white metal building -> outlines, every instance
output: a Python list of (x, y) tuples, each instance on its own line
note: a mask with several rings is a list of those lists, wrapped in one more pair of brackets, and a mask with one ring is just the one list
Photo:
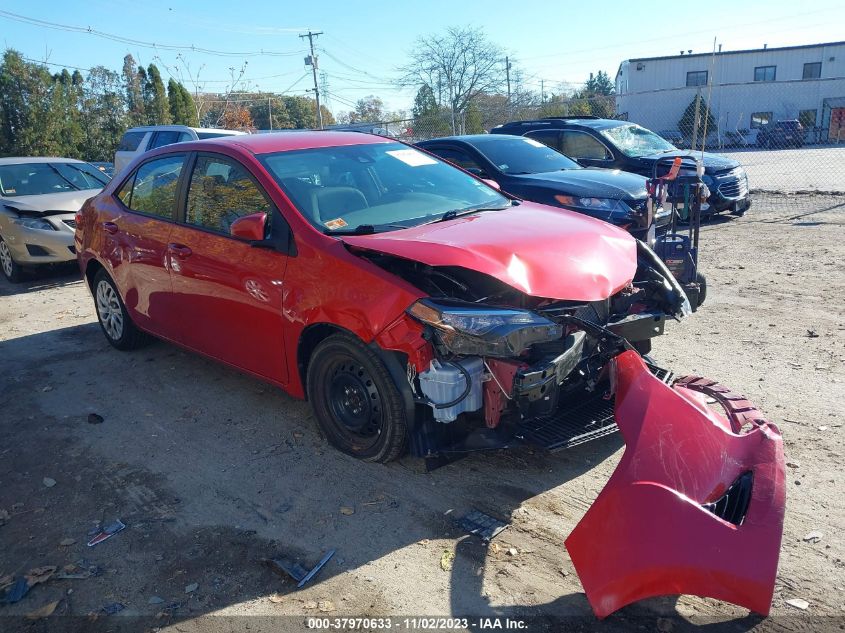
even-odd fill
[(798, 46), (669, 56), (626, 60), (620, 64), (616, 77), (616, 105), (618, 116), (659, 132), (677, 130), (684, 111), (699, 93), (709, 104), (718, 128), (713, 131), (723, 141), (726, 134), (738, 133), (751, 141), (760, 125), (780, 120), (799, 119), (807, 130), (807, 142), (845, 141), (845, 41)]

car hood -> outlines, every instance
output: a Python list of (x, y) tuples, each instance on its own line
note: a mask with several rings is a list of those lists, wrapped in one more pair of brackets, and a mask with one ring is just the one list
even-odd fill
[(345, 236), (340, 238), (349, 246), (387, 254), (435, 266), (452, 266), (465, 268), (489, 275), (529, 295), (557, 300), (596, 301), (609, 297), (627, 285), (633, 278), (637, 265), (636, 240), (624, 231), (604, 222), (577, 213), (528, 202), (500, 211), (480, 212), (441, 222), (373, 235)]
[(42, 213), (58, 211), (72, 213), (78, 212), (85, 201), (99, 193), (101, 189), (91, 189), (87, 190), (73, 191), (47, 194), (0, 198), (0, 203), (20, 211), (34, 213)]
[[(735, 160), (719, 154), (703, 152), (703, 162), (706, 174), (712, 173), (738, 167), (741, 164)], [(702, 151), (682, 150), (681, 149), (640, 157), (647, 160), (654, 160), (679, 157), (700, 160), (702, 159)]]
[(647, 178), (636, 174), (615, 170), (595, 168), (588, 169), (571, 169), (535, 174), (531, 174), (512, 176), (527, 185), (545, 187), (576, 196), (631, 200), (645, 199)]

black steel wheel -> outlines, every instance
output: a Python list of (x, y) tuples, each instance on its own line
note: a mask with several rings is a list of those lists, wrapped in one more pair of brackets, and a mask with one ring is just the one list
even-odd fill
[(375, 353), (352, 335), (336, 334), (325, 339), (314, 352), (309, 362), (306, 383), (308, 396), (320, 427), (330, 443), (342, 451), (365, 461), (388, 462), (400, 456), (405, 449), (407, 432), (407, 420), (399, 390), (382, 362)]

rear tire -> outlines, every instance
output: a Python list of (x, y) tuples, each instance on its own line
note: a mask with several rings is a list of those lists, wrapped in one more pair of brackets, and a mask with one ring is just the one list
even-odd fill
[(384, 463), (394, 460), (404, 452), (407, 440), (408, 424), (402, 396), (387, 369), (379, 357), (358, 339), (348, 334), (335, 334), (322, 341), (314, 352), (309, 362), (306, 381), (308, 397), (320, 428), (330, 443), (343, 452), (365, 461)]
[(23, 274), (23, 270), (21, 266), (15, 262), (10, 249), (1, 236), (0, 238), (0, 266), (4, 275), (10, 283), (18, 283), (22, 280)]
[(99, 323), (106, 338), (111, 345), (119, 350), (126, 351), (140, 347), (149, 341), (149, 336), (137, 328), (130, 318), (124, 303), (113, 281), (104, 268), (95, 275), (92, 289)]

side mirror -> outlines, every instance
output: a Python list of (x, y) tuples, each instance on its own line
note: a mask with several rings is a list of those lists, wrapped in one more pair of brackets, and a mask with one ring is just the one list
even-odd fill
[(489, 186), (497, 190), (501, 190), (499, 183), (491, 179), (483, 178), (482, 177), (483, 182), (484, 182)]
[(264, 240), (267, 214), (263, 212), (259, 212), (237, 218), (230, 226), (230, 233), (232, 236), (250, 241), (260, 241)]

